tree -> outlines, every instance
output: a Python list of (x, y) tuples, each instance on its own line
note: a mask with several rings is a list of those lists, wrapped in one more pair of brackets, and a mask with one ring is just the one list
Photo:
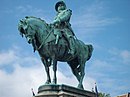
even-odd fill
[(100, 93), (102, 92), (98, 93), (98, 96), (101, 97), (111, 97), (110, 94)]

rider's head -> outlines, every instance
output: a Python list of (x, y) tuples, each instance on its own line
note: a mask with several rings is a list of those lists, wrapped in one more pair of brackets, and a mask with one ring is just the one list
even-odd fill
[(66, 5), (64, 1), (60, 1), (56, 3), (55, 8), (56, 11), (59, 12), (66, 9)]

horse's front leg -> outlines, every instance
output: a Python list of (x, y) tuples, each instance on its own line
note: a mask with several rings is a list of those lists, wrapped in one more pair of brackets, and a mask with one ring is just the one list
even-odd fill
[(52, 63), (54, 75), (53, 80), (53, 84), (57, 84), (57, 79), (56, 75), (57, 67), (57, 60), (53, 60), (53, 65)]
[(50, 84), (51, 82), (50, 74), (49, 70), (50, 62), (47, 61), (49, 60), (42, 58), (41, 59), (45, 67), (45, 69), (47, 76), (47, 82), (46, 80), (45, 84)]

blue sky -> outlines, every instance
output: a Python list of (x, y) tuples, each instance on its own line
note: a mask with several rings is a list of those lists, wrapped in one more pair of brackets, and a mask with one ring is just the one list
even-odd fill
[[(86, 63), (84, 83), (85, 89), (91, 91), (92, 87), (94, 87), (94, 83), (96, 82), (98, 86), (98, 90), (101, 92), (109, 93), (112, 97), (129, 92), (130, 92), (130, 69), (129, 71), (130, 65), (130, 44), (129, 46), (130, 38), (130, 0), (72, 0), (65, 0), (67, 7), (71, 9), (73, 12), (71, 20), (72, 27), (75, 32), (76, 36), (81, 40), (87, 44), (91, 44), (94, 46), (94, 50), (92, 58)], [(0, 7), (0, 67), (0, 97), (7, 97), (9, 96), (14, 97), (28, 97), (32, 95), (30, 89), (34, 87), (35, 93), (39, 85), (42, 85), (45, 81), (46, 77), (45, 73), (44, 68), (37, 53), (33, 53), (32, 47), (26, 42), (25, 38), (21, 38), (17, 29), (18, 21), (26, 16), (34, 16), (39, 17), (43, 19), (49, 23), (54, 19), (56, 13), (54, 7), (57, 0), (23, 0), (1, 0)], [(61, 83), (74, 86), (78, 84), (69, 67), (66, 63), (59, 63), (58, 68), (58, 83), (61, 84)]]

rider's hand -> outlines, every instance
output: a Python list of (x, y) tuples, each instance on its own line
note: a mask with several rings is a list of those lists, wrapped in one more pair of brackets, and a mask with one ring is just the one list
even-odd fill
[(56, 21), (55, 19), (52, 24), (55, 25), (58, 23), (57, 19)]
[(60, 23), (60, 18), (56, 18), (53, 22), (52, 24), (55, 25)]
[(50, 23), (49, 26), (53, 28), (54, 26), (54, 24)]

